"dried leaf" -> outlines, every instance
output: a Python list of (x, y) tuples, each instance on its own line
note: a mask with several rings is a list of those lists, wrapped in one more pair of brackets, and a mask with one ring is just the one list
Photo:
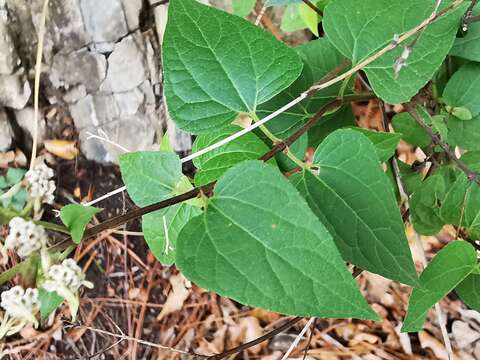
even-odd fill
[(46, 140), (44, 143), (45, 149), (56, 156), (66, 160), (72, 160), (76, 158), (79, 154), (79, 150), (76, 146), (76, 142), (74, 141), (60, 140), (57, 139), (53, 140)]
[(191, 285), (189, 281), (184, 278), (182, 274), (177, 274), (179, 275), (174, 275), (170, 278), (170, 282), (172, 286), (172, 290), (169, 295), (160, 314), (158, 315), (157, 320), (159, 321), (169, 314), (177, 311), (181, 309), (185, 301), (188, 297), (190, 293), (190, 289)]

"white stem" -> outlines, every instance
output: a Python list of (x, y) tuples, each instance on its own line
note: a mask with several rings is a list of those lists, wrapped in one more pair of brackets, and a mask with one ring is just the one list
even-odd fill
[(38, 36), (38, 44), (36, 58), (35, 74), (34, 87), (34, 122), (33, 139), (30, 169), (33, 169), (37, 153), (38, 139), (39, 108), (39, 97), (40, 85), (41, 69), (43, 53), (43, 48), (45, 33), (45, 27), (49, 0), (44, 0), (43, 8), (41, 15), (40, 26)]
[(301, 331), (297, 336), (287, 351), (284, 355), (281, 360), (285, 360), (288, 359), (293, 350), (297, 347), (300, 341), (306, 332), (314, 322), (315, 318), (311, 317), (307, 323)]

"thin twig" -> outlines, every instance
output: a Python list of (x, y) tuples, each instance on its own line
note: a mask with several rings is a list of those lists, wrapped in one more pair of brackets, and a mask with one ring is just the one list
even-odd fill
[(132, 341), (136, 343), (162, 350), (168, 351), (197, 358), (202, 358), (204, 359), (208, 357), (201, 355), (186, 351), (177, 349), (170, 347), (135, 338), (135, 337), (128, 336), (123, 334), (118, 334), (84, 325), (74, 325), (74, 327), (79, 328), (85, 329), (93, 332), (109, 336), (119, 339), (122, 341)]
[(480, 185), (480, 178), (479, 174), (472, 170), (461, 160), (456, 156), (455, 152), (448, 143), (442, 140), (439, 134), (435, 133), (431, 127), (427, 125), (425, 121), (415, 108), (415, 102), (404, 105), (408, 112), (414, 119), (427, 133), (431, 138), (434, 144), (441, 147), (443, 151), (447, 154), (448, 158), (460, 169), (465, 173), (467, 177), (470, 181), (474, 181)]
[(38, 140), (39, 114), (39, 102), (40, 82), (42, 63), (43, 53), (43, 49), (46, 27), (46, 16), (47, 18), (49, 0), (44, 0), (43, 7), (41, 15), (39, 31), (38, 36), (38, 43), (36, 57), (35, 73), (34, 88), (34, 121), (33, 138), (32, 151), (30, 163), (30, 170), (34, 167), (37, 154)]
[(314, 322), (316, 318), (312, 317), (303, 328), (299, 334), (296, 337), (286, 352), (281, 359), (282, 360), (287, 360), (293, 351), (298, 345), (300, 341), (306, 332)]
[[(436, 303), (435, 306), (437, 321), (439, 325), (441, 330), (445, 348), (449, 356), (449, 360), (453, 360), (453, 352), (450, 340), (443, 320), (443, 316), (442, 311), (438, 303)], [(393, 171), (396, 181), (399, 193), (401, 194), (402, 201), (407, 210), (410, 209), (408, 195), (406, 194), (405, 187), (400, 171), (396, 157), (393, 157), (392, 162)], [(421, 255), (422, 269), (425, 269), (427, 265), (427, 261), (425, 251), (420, 237), (418, 233), (414, 230), (416, 245)], [(388, 120), (383, 103), (381, 103), (384, 126), (386, 127), (386, 131), (389, 132)], [(410, 224), (413, 224), (411, 214), (409, 214), (409, 220)]]
[(480, 16), (473, 16), (473, 11), (478, 2), (478, 0), (472, 0), (463, 18), (462, 29), (463, 31), (467, 31), (468, 29), (469, 24), (476, 21), (480, 21)]
[(261, 9), (255, 21), (255, 26), (258, 26), (260, 23), (266, 11), (268, 5), (264, 4)]

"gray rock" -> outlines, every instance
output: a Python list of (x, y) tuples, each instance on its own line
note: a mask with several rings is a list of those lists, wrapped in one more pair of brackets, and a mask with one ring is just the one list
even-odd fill
[(147, 79), (147, 66), (145, 56), (145, 40), (139, 31), (127, 37), (120, 42), (116, 44), (114, 49), (108, 59), (108, 67), (105, 88), (114, 92), (122, 92), (129, 91), (137, 87)]
[(81, 8), (83, 15), (83, 19), (86, 30), (90, 35), (96, 49), (102, 52), (108, 52), (112, 50), (116, 41), (128, 34), (128, 27), (126, 19), (124, 15), (121, 0), (80, 0)]
[(12, 143), (12, 139), (13, 135), (5, 113), (1, 108), (0, 111), (0, 152), (8, 151)]
[(20, 109), (24, 108), (28, 101), (30, 97), (31, 93), (31, 89), (29, 84), (27, 80), (22, 80), (22, 76), (19, 74), (14, 74), (10, 75), (0, 75), (0, 106), (10, 107), (16, 109)]
[(140, 25), (140, 15), (143, 5), (143, 0), (122, 0), (122, 4), (127, 24), (129, 31), (132, 32), (138, 29)]
[[(153, 148), (155, 134), (154, 127), (148, 117), (139, 115), (123, 118), (122, 120), (109, 123), (100, 127), (90, 127), (82, 129), (79, 134), (82, 153), (89, 158), (104, 162), (118, 162), (118, 157), (126, 151), (124, 149), (131, 151), (152, 150)], [(91, 134), (97, 135), (108, 138), (108, 142), (97, 139), (89, 138)], [(117, 143), (121, 147), (113, 145)]]
[(19, 59), (12, 39), (8, 29), (8, 18), (6, 9), (0, 4), (0, 74), (9, 75), (13, 73), (15, 69), (19, 64)]
[(54, 56), (52, 66), (50, 70), (50, 79), (53, 85), (57, 88), (64, 87), (67, 91), (70, 87), (82, 84), (88, 92), (92, 92), (97, 91), (104, 80), (106, 76), (107, 66), (106, 58), (103, 54), (93, 53), (84, 48), (70, 53), (59, 53)]
[[(33, 138), (34, 130), (34, 109), (30, 107), (27, 107), (21, 110), (15, 111), (15, 117), (17, 122), (19, 126)], [(39, 145), (45, 140), (46, 128), (43, 114), (40, 111), (38, 121), (38, 132), (37, 137)]]

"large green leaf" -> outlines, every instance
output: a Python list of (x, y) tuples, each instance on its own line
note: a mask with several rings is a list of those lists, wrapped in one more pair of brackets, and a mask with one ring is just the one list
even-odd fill
[(165, 80), (165, 94), (170, 114), (179, 127), (187, 131), (197, 133), (205, 133), (229, 124), (241, 112), (254, 112), (258, 105), (269, 100), (291, 84), (301, 74), (302, 64), (296, 52), (277, 40), (270, 34), (239, 17), (199, 3), (194, 0), (170, 0), (169, 15), (163, 46), (163, 60)]
[(40, 288), (39, 290), (40, 312), (42, 320), (46, 320), (63, 302), (64, 298), (55, 292), (47, 292), (44, 288)]
[[(201, 186), (216, 180), (226, 172), (232, 166), (245, 160), (254, 160), (258, 159), (264, 154), (270, 150), (254, 133), (248, 133), (223, 146), (213, 150), (193, 160), (194, 164), (199, 170), (195, 176), (195, 182), (196, 186)], [(196, 138), (192, 148), (192, 152), (196, 152), (227, 137), (241, 129), (237, 126), (232, 125), (219, 131), (213, 132), (208, 134), (200, 135)]]
[(422, 273), (420, 277), (421, 286), (414, 288), (410, 297), (407, 314), (404, 324), (402, 328), (402, 332), (413, 332), (420, 331), (425, 320), (429, 309), (451, 291), (472, 272), (476, 264), (476, 252), (472, 245), (464, 241), (453, 241), (446, 246), (435, 256)]
[(193, 219), (182, 229), (177, 244), (177, 265), (186, 277), (200, 286), (245, 304), (292, 315), (340, 318), (352, 317), (366, 319), (378, 319), (362, 297), (351, 275), (347, 270), (330, 235), (292, 185), (273, 166), (257, 161), (246, 161), (227, 171), (217, 184), (212, 198), (204, 214)]
[(332, 114), (326, 115), (321, 118), (308, 132), (309, 146), (317, 148), (320, 144), (329, 134), (338, 129), (348, 127), (352, 127), (356, 125), (355, 117), (353, 114), (352, 107), (349, 105), (343, 107), (337, 111)]
[[(392, 42), (396, 34), (401, 34), (413, 28), (429, 17), (433, 10), (434, 0), (406, 0), (402, 1), (380, 0), (334, 0), (326, 7), (323, 20), (324, 28), (329, 38), (341, 53), (350, 58), (355, 65)], [(396, 80), (393, 68), (393, 64), (403, 51), (402, 46), (386, 54), (365, 68), (368, 77), (372, 87), (376, 94), (388, 103), (399, 103), (408, 101), (430, 80), (442, 63), (453, 44), (461, 16), (468, 5), (465, 3), (455, 11), (432, 24), (424, 31), (418, 40), (412, 53), (407, 61), (408, 66), (404, 67)], [(452, 1), (443, 1), (441, 6), (446, 6)]]
[(315, 176), (309, 171), (294, 175), (291, 180), (306, 199), (313, 211), (332, 234), (344, 259), (364, 269), (407, 284), (416, 285), (417, 277), (406, 237), (402, 220), (391, 185), (381, 166), (372, 143), (363, 135), (353, 130), (337, 130), (325, 139), (315, 153), (314, 163), (319, 166), (319, 176)]
[(443, 93), (443, 99), (447, 105), (453, 108), (467, 108), (473, 117), (476, 117), (480, 112), (480, 64), (476, 63), (467, 63), (454, 73), (448, 82)]
[(480, 311), (480, 275), (472, 273), (461, 282), (455, 289), (457, 293), (464, 302), (473, 309)]
[[(130, 196), (136, 205), (143, 207), (186, 192), (193, 188), (189, 181), (181, 172), (181, 163), (179, 158), (176, 154), (169, 152), (134, 152), (120, 156), (120, 166), (123, 180)], [(189, 219), (197, 215), (202, 211), (192, 200), (188, 202), (154, 212), (144, 216), (142, 220), (142, 227), (145, 239), (154, 256), (162, 263), (168, 265), (174, 263), (176, 254), (176, 243), (179, 232)]]

